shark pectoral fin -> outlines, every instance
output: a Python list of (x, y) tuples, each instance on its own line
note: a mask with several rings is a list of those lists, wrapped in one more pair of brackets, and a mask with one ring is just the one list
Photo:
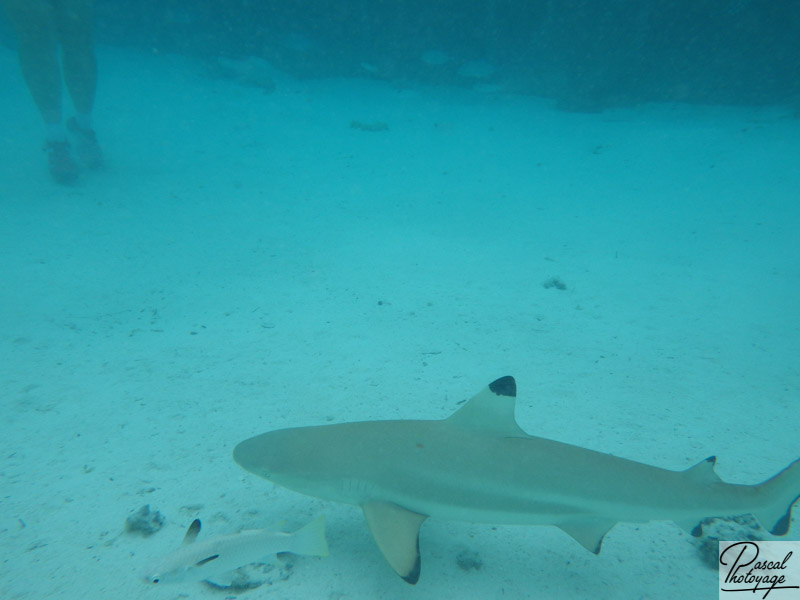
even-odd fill
[(364, 504), (362, 508), (366, 521), (375, 541), (389, 564), (405, 581), (414, 585), (418, 580), (420, 573), (419, 542), (419, 528), (427, 516), (410, 511), (393, 503), (377, 501)]
[(596, 555), (600, 552), (602, 541), (607, 532), (617, 523), (609, 520), (597, 519), (581, 519), (558, 524), (559, 528), (572, 537), (588, 550)]

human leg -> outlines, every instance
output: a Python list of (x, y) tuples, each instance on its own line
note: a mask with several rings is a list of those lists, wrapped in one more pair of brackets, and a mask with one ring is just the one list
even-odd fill
[[(58, 40), (61, 45), (63, 74), (65, 83), (77, 112), (82, 117), (88, 117), (91, 113), (94, 101), (97, 79), (97, 69), (92, 37), (93, 0), (59, 0), (56, 4), (55, 19)], [(91, 127), (91, 123), (80, 123), (84, 125)]]
[(90, 168), (100, 167), (103, 162), (102, 154), (96, 138), (92, 123), (91, 113), (94, 101), (97, 79), (97, 69), (92, 37), (93, 0), (61, 0), (57, 3), (56, 18), (57, 28), (62, 54), (62, 65), (65, 83), (76, 110), (76, 116), (68, 121), (68, 128), (74, 135), (76, 143), (76, 154), (80, 162)]
[(61, 123), (61, 77), (58, 59), (58, 43), (54, 7), (48, 0), (2, 0), (2, 4), (17, 34), (18, 54), (21, 71), (35, 103), (47, 125), (57, 124)]
[(78, 168), (71, 156), (70, 150), (62, 120), (61, 73), (58, 58), (58, 37), (53, 4), (48, 0), (0, 0), (17, 34), (18, 56), (23, 77), (34, 101), (45, 123), (47, 140), (45, 145), (51, 174), (56, 181), (66, 183), (74, 181), (78, 174)]

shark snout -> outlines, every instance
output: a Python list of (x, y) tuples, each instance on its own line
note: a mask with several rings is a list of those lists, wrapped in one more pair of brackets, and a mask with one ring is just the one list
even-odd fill
[(240, 443), (234, 448), (233, 457), (236, 463), (246, 470), (261, 475), (266, 471), (265, 466), (264, 453), (258, 438), (251, 438)]
[(291, 462), (292, 449), (284, 447), (281, 438), (270, 432), (243, 441), (234, 448), (233, 457), (236, 463), (246, 470), (259, 476), (270, 480), (285, 473)]

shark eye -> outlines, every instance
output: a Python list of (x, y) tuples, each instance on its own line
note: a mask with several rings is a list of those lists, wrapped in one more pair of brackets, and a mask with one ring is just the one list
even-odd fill
[(152, 579), (152, 583), (156, 584), (160, 582), (159, 577), (158, 579), (157, 577)]

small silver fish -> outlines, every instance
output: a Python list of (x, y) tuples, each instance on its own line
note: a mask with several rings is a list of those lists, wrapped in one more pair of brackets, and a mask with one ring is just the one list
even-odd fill
[(214, 581), (219, 577), (247, 564), (263, 561), (268, 556), (282, 552), (313, 556), (328, 556), (328, 548), (325, 533), (325, 515), (321, 515), (295, 533), (277, 532), (263, 529), (257, 530), (245, 530), (235, 534), (215, 537), (199, 542), (195, 542), (201, 528), (201, 522), (195, 519), (187, 530), (182, 546), (145, 569), (144, 578), (151, 583), (169, 583), (199, 581)]

